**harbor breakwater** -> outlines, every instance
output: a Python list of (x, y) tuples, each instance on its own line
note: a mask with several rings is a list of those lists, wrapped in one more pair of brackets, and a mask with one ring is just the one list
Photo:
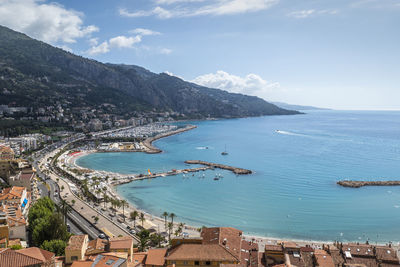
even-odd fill
[(234, 167), (226, 165), (213, 163), (197, 160), (188, 160), (184, 162), (187, 164), (196, 164), (208, 166), (214, 168), (216, 168), (228, 170), (234, 172), (234, 173), (239, 175), (252, 174), (252, 172), (251, 170)]
[(365, 186), (400, 186), (400, 180), (386, 181), (356, 181), (348, 180), (345, 180), (337, 182), (337, 184), (344, 187), (359, 188)]
[(188, 125), (188, 126), (169, 132), (157, 135), (157, 136), (152, 137), (148, 138), (144, 141), (143, 140), (143, 145), (147, 148), (145, 152), (150, 154), (154, 154), (161, 153), (162, 151), (151, 144), (155, 141), (162, 138), (177, 134), (187, 131), (197, 128), (197, 126), (193, 125)]

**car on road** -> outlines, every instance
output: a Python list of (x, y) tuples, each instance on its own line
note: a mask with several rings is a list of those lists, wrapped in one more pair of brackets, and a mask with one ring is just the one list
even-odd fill
[(133, 235), (136, 234), (136, 231), (132, 229), (128, 232)]
[(106, 239), (106, 235), (103, 233), (101, 233), (97, 236), (101, 239)]

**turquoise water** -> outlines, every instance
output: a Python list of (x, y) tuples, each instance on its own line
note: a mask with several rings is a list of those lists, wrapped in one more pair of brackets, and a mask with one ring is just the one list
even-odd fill
[[(163, 150), (161, 154), (151, 155), (140, 153), (109, 153), (93, 154), (79, 159), (77, 164), (90, 168), (125, 173), (143, 173), (148, 169), (154, 172), (185, 168), (184, 160), (197, 159), (226, 164), (253, 170), (255, 174), (244, 176), (237, 176), (227, 171), (206, 171), (204, 180), (200, 178), (201, 172), (192, 176), (187, 174), (185, 179), (182, 175), (135, 182), (118, 187), (118, 192), (133, 204), (151, 213), (159, 215), (164, 211), (176, 213), (178, 221), (198, 226), (230, 226), (238, 228), (247, 233), (264, 236), (307, 240), (374, 241), (400, 241), (400, 187), (368, 187), (356, 189), (344, 188), (336, 185), (336, 181), (347, 178), (362, 180), (400, 179), (400, 112), (313, 111), (305, 115), (289, 116), (278, 116), (195, 122), (197, 129), (156, 141), (155, 145)], [(225, 177), (218, 181), (212, 180), (218, 172)], [(229, 156), (221, 156), (226, 143)]]

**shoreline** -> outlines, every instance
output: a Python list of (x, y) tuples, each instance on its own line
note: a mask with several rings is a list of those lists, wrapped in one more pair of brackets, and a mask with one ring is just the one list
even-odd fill
[[(164, 229), (164, 219), (158, 215), (153, 214), (145, 210), (140, 209), (127, 199), (123, 197), (118, 193), (117, 186), (111, 183), (106, 186), (116, 198), (127, 200), (129, 207), (125, 209), (125, 213), (127, 216), (127, 222), (130, 222), (129, 213), (135, 210), (140, 213), (144, 213), (146, 219), (145, 228), (161, 229)], [(325, 241), (321, 240), (314, 240), (294, 239), (289, 237), (283, 238), (267, 236), (256, 234), (247, 233), (243, 231), (243, 237), (247, 240), (255, 239), (257, 243), (262, 246), (266, 244), (275, 244), (280, 241), (289, 240), (297, 243), (300, 245), (305, 244), (318, 246), (322, 246), (322, 244), (332, 244), (334, 240)], [(149, 149), (153, 149), (158, 152), (153, 153), (161, 153), (161, 150), (152, 145), (153, 142), (159, 139), (183, 132), (196, 128), (198, 126), (193, 126), (188, 130), (187, 127), (176, 130), (172, 132), (162, 134), (146, 139)], [(95, 151), (84, 151), (76, 155), (72, 163), (76, 168), (89, 170), (95, 172), (106, 173), (120, 177), (131, 177), (135, 174), (125, 174), (102, 171), (98, 171), (82, 167), (75, 163), (81, 157), (94, 153), (98, 153)], [(185, 225), (183, 232), (187, 232), (191, 236), (198, 236), (201, 234), (196, 230), (199, 228), (192, 225)], [(365, 243), (365, 241), (357, 240), (350, 241), (346, 240), (345, 243), (356, 242)], [(383, 246), (388, 243), (381, 241), (377, 242), (373, 242)], [(180, 222), (174, 222), (174, 228), (178, 226)], [(117, 210), (122, 213), (122, 208)], [(137, 219), (137, 225), (141, 224)], [(134, 178), (130, 183), (136, 181)], [(398, 244), (399, 246), (400, 242), (393, 242)], [(175, 219), (179, 219), (178, 215)], [(168, 217), (167, 221), (169, 221)]]
[(148, 149), (144, 152), (151, 154), (161, 153), (163, 151), (162, 150), (152, 145), (154, 144), (151, 144), (155, 141), (160, 139), (163, 138), (181, 133), (197, 128), (197, 126), (193, 125), (188, 125), (188, 126), (169, 132), (157, 135), (154, 137), (150, 137), (143, 141), (143, 145)]

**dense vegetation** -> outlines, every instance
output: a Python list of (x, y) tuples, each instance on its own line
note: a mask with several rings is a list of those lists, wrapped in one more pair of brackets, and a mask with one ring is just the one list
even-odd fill
[(297, 114), (295, 112), (282, 109), (259, 98), (225, 92), (221, 90), (205, 88), (166, 74), (156, 74), (136, 66), (105, 64), (78, 56), (72, 54), (39, 41), (32, 39), (25, 35), (0, 26), (0, 104), (16, 103), (21, 106), (40, 107), (61, 103), (71, 110), (78, 109), (82, 107), (110, 109), (112, 113), (125, 115), (134, 111), (145, 110), (173, 111), (186, 114), (190, 117), (233, 117), (267, 115), (284, 114)]
[(65, 218), (65, 213), (68, 209), (66, 205), (58, 207), (50, 198), (46, 197), (40, 199), (30, 208), (28, 216), (31, 244), (34, 246), (40, 247), (46, 250), (56, 253), (56, 255), (64, 255), (64, 250), (71, 235), (67, 230), (64, 218)]
[(27, 120), (0, 120), (0, 136), (9, 137), (13, 137), (18, 136), (24, 134), (38, 133), (42, 133), (50, 136), (53, 132), (58, 131), (69, 130), (70, 128), (63, 125), (59, 123), (44, 123), (39, 121)]

